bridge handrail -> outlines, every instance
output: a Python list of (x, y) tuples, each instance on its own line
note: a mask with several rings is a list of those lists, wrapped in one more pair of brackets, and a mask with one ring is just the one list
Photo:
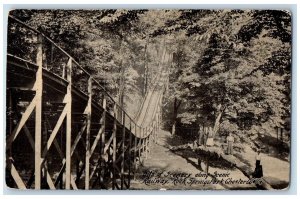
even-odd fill
[(20, 20), (11, 15), (8, 15), (8, 19), (9, 18), (13, 20), (30, 30), (40, 35), (47, 40), (52, 44), (64, 54), (72, 60), (80, 69), (83, 72), (88, 76), (104, 91), (106, 96), (110, 98), (115, 105), (134, 123), (137, 127), (142, 128), (144, 128), (143, 127), (137, 124), (135, 120), (132, 119), (129, 115), (113, 98), (101, 84), (87, 71), (68, 53), (62, 48), (57, 44), (50, 38), (38, 30), (37, 30), (32, 27), (31, 27)]

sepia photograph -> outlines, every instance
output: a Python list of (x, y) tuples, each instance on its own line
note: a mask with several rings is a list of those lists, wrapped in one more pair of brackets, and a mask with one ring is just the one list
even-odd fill
[(292, 11), (281, 9), (52, 9), (12, 9), (7, 16), (7, 47), (4, 57), (6, 61), (6, 97), (5, 178), (6, 187), (11, 189), (52, 190), (280, 190), (289, 190), (291, 178), (291, 105)]

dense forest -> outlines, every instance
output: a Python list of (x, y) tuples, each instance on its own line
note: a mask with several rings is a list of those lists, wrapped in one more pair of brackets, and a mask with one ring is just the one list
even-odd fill
[[(155, 80), (164, 53), (169, 54), (169, 80), (164, 97), (164, 126), (173, 134), (179, 134), (183, 137), (192, 130), (197, 130), (201, 126), (213, 127), (214, 137), (232, 132), (237, 139), (244, 139), (262, 133), (269, 133), (278, 127), (290, 132), (291, 76), (291, 13), (287, 11), (275, 10), (84, 10), (18, 10), (13, 10), (10, 14), (47, 35), (69, 53), (106, 88), (129, 114), (134, 115), (138, 110), (143, 98)], [(23, 29), (13, 29), (18, 34), (22, 34)]]

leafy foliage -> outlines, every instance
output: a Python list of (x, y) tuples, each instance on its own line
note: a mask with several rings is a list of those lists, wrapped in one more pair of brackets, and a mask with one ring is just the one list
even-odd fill
[[(251, 134), (261, 132), (271, 132), (276, 127), (281, 127), (288, 130), (290, 123), (290, 100), (291, 36), (291, 15), (288, 11), (274, 10), (90, 10), (86, 11), (78, 10), (15, 10), (11, 13), (27, 23), (45, 33), (69, 52), (73, 56), (104, 85), (127, 110), (133, 110), (136, 106), (135, 102), (141, 100), (146, 83), (151, 85), (159, 71), (160, 63), (165, 53), (172, 58), (169, 64), (169, 85), (165, 97), (166, 107), (164, 112), (171, 124), (173, 119), (180, 125), (189, 126), (193, 128), (203, 124), (214, 127), (215, 133), (223, 133), (234, 132), (238, 135)], [(27, 41), (32, 46), (35, 42), (33, 37), (29, 33), (18, 27), (11, 26), (12, 37), (8, 40), (16, 46)], [(17, 50), (20, 55), (33, 54), (28, 52), (35, 52), (31, 46), (27, 49)], [(13, 39), (18, 34), (27, 36)]]
[[(215, 126), (216, 132), (220, 126), (222, 132), (269, 132), (276, 127), (288, 127), (287, 120), (289, 116), (290, 90), (290, 71), (291, 41), (290, 14), (284, 11), (257, 11), (224, 10), (220, 11), (181, 11), (181, 15), (172, 21), (168, 21), (162, 29), (156, 32), (162, 34), (170, 33), (175, 35), (179, 32), (185, 32), (186, 39), (193, 40), (193, 36), (202, 45), (196, 49), (204, 49), (191, 58), (198, 61), (191, 63), (179, 70), (184, 71), (175, 78), (182, 81), (174, 81), (174, 86), (181, 85), (178, 92), (185, 101), (185, 107), (179, 115), (181, 122), (193, 124), (204, 123), (208, 126)], [(184, 53), (192, 55), (186, 48)], [(172, 61), (177, 62), (176, 58)]]

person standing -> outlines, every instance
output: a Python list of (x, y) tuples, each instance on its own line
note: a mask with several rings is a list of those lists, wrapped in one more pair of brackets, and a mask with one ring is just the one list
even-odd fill
[(257, 152), (255, 159), (256, 157), (255, 170), (253, 176), (253, 177), (258, 178), (264, 177), (263, 176), (263, 169), (261, 163), (261, 161), (262, 157), (260, 149), (258, 149)]
[(203, 125), (199, 125), (199, 129), (198, 134), (199, 138), (198, 136), (198, 145), (200, 146), (204, 144), (204, 131), (203, 133), (204, 130), (202, 126)]
[(234, 138), (231, 133), (232, 132), (230, 132), (226, 140), (227, 142), (227, 154), (232, 155), (233, 153), (233, 148)]
[(213, 139), (214, 134), (213, 130), (210, 126), (208, 134), (207, 143), (206, 142), (207, 146), (214, 146), (214, 139), (213, 141), (214, 137)]

